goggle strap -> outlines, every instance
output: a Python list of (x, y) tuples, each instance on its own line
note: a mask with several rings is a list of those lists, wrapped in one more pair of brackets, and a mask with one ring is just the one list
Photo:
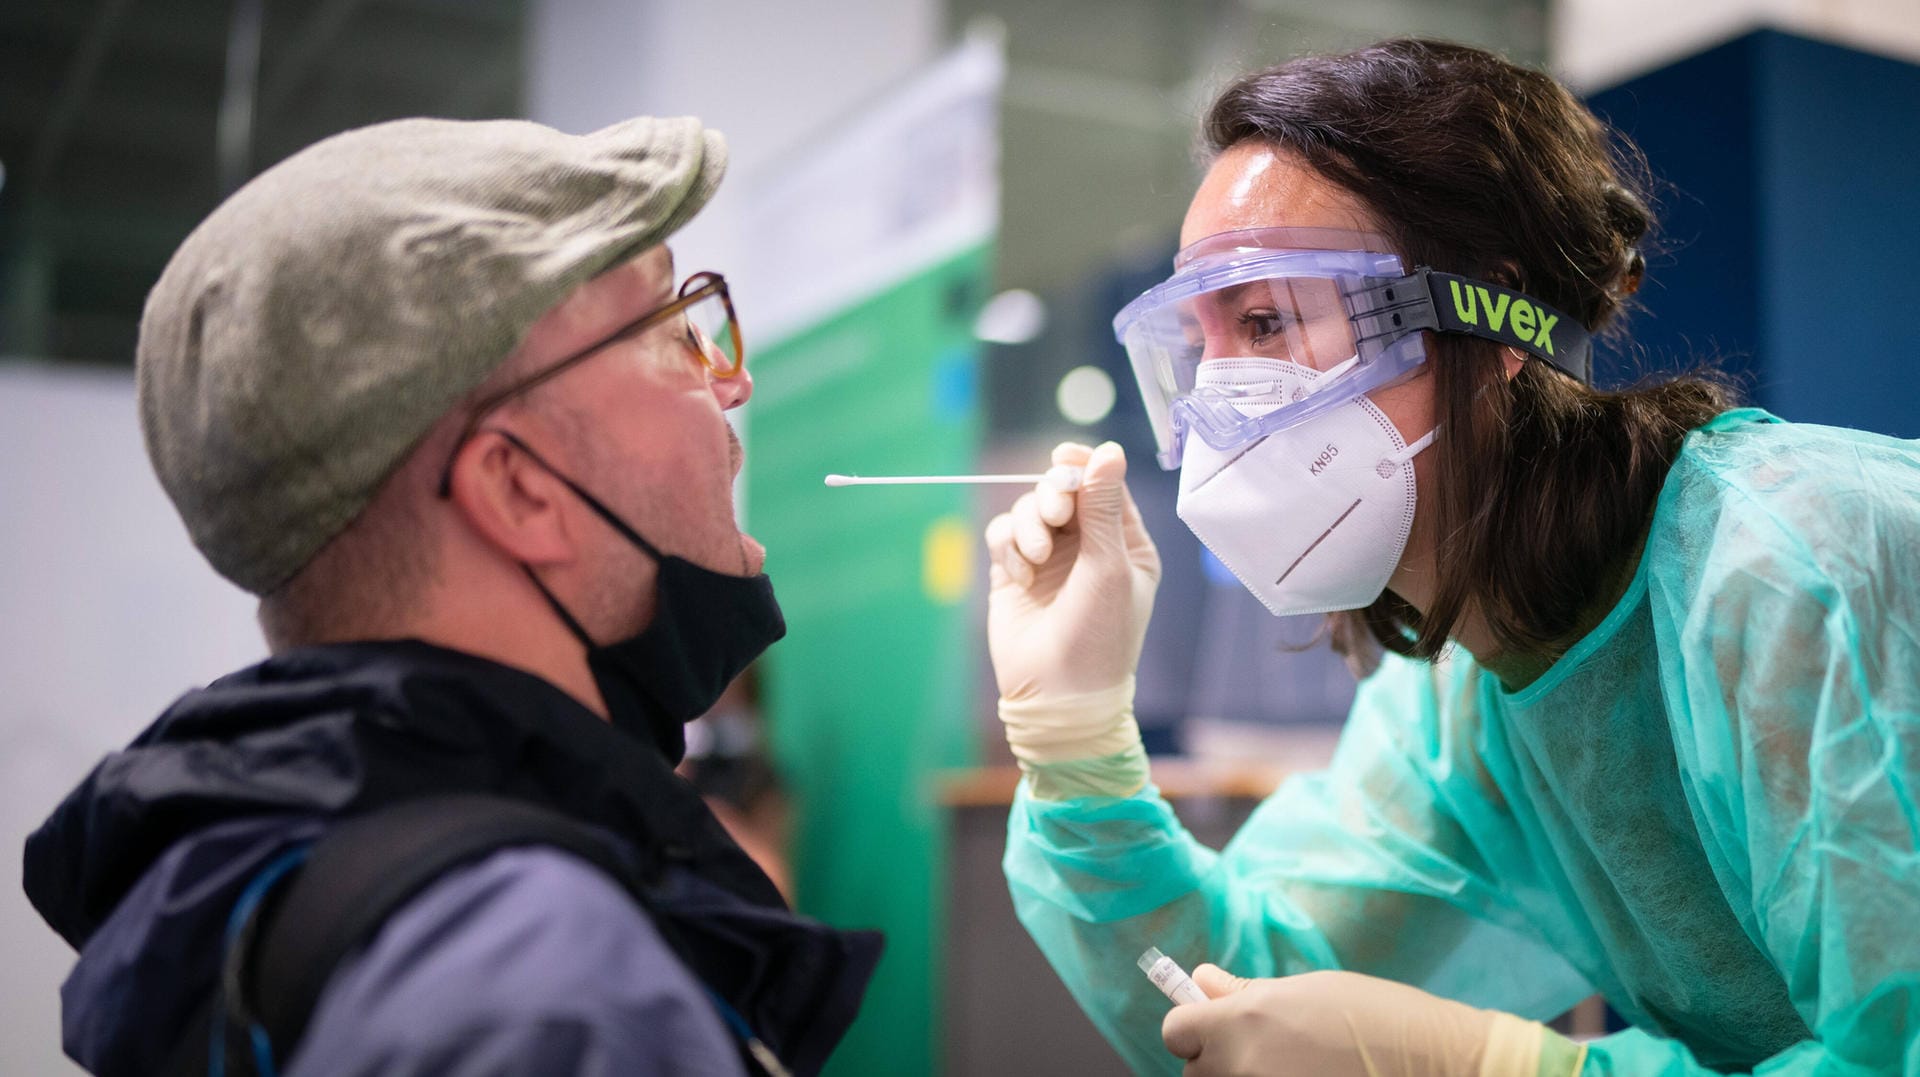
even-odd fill
[(1550, 363), (1587, 386), (1591, 384), (1591, 337), (1578, 321), (1524, 293), (1487, 282), (1421, 267), (1407, 277), (1375, 282), (1350, 297), (1354, 307), (1357, 340), (1393, 339), (1415, 330), (1425, 329), (1469, 335), (1511, 346)]
[(1578, 320), (1519, 291), (1486, 282), (1422, 268), (1415, 275), (1424, 277), (1442, 330), (1472, 335), (1506, 344), (1547, 361), (1585, 385), (1592, 385), (1590, 336)]
[(1356, 347), (1372, 341), (1392, 341), (1418, 330), (1437, 330), (1441, 328), (1434, 300), (1420, 271), (1410, 276), (1384, 280), (1370, 279), (1367, 286), (1349, 295), (1348, 300), (1352, 308)]

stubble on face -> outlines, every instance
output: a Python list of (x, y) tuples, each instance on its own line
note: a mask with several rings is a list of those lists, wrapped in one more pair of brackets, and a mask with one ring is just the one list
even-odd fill
[[(634, 423), (655, 424), (669, 445), (637, 450), (650, 457), (645, 464), (629, 458), (622, 447), (635, 436), (648, 437), (647, 427), (609, 429), (608, 388), (591, 389), (560, 379), (529, 403), (549, 403), (551, 425), (562, 442), (576, 481), (663, 553), (721, 572), (750, 575), (760, 572), (765, 549), (739, 531), (733, 508), (733, 486), (744, 464), (744, 447), (732, 426), (716, 411), (725, 439), (723, 464), (718, 432), (708, 427), (703, 405), (685, 395), (700, 392), (690, 380), (699, 363), (664, 325), (633, 340), (608, 344), (620, 353), (586, 359), (590, 363), (641, 363), (651, 372), (635, 377), (619, 375), (618, 392), (636, 394), (619, 412)], [(591, 589), (582, 603), (596, 638), (616, 638), (642, 630), (652, 617), (657, 569), (654, 560), (614, 530), (595, 521), (581, 538)], [(671, 258), (662, 247), (607, 274), (592, 301), (570, 312), (576, 332), (604, 331), (671, 300)], [(649, 418), (648, 396), (659, 411)]]
[[(591, 608), (599, 623), (610, 627), (615, 639), (640, 633), (651, 623), (657, 590), (658, 566), (652, 558), (607, 527), (591, 555), (593, 559)], [(663, 541), (648, 533), (646, 522), (713, 512), (702, 495), (685, 484), (651, 482), (628, 468), (615, 467), (604, 448), (582, 447), (593, 478), (582, 477), (611, 508), (650, 541)], [(724, 523), (731, 537), (713, 536), (714, 545), (705, 550), (662, 547), (662, 555), (677, 556), (720, 572), (744, 576), (756, 575), (764, 565), (765, 548), (737, 528), (730, 506), (731, 484), (723, 495), (729, 500)], [(729, 475), (737, 475), (743, 462), (743, 447), (729, 424)]]
[[(727, 459), (725, 470), (698, 467), (675, 475), (650, 474), (622, 459), (609, 439), (595, 435), (597, 421), (580, 407), (557, 404), (552, 412), (568, 458), (578, 470), (575, 480), (662, 552), (720, 572), (746, 576), (759, 574), (766, 558), (763, 546), (739, 530), (732, 510), (733, 483), (744, 463), (744, 448), (732, 425), (724, 422)], [(624, 638), (641, 632), (652, 622), (659, 568), (653, 558), (596, 518), (583, 538), (590, 582), (584, 604), (587, 624), (597, 639)], [(663, 522), (707, 520), (707, 525), (678, 533), (663, 530)]]
[[(577, 615), (593, 637), (602, 642), (634, 635), (651, 621), (656, 570), (654, 560), (594, 514), (577, 538), (589, 581)], [(651, 542), (643, 525), (659, 511), (654, 493), (634, 475), (633, 469), (616, 466), (610, 447), (594, 435), (597, 419), (569, 402), (555, 401), (551, 404), (552, 423), (576, 482)]]

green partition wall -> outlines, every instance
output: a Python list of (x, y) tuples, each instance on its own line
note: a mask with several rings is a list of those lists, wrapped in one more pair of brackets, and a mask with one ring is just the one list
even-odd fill
[(827, 1070), (834, 1075), (936, 1073), (947, 849), (934, 794), (936, 771), (974, 762), (973, 687), (980, 637), (971, 607), (978, 542), (966, 487), (936, 486), (826, 488), (826, 473), (955, 473), (971, 470), (977, 454), (977, 349), (970, 328), (992, 264), (984, 244), (906, 278), (749, 358), (757, 383), (750, 410), (747, 498), (750, 529), (769, 549), (767, 566), (787, 616), (790, 635), (769, 654), (764, 705), (776, 760), (797, 806), (793, 853), (798, 903), (803, 911), (839, 926), (881, 928), (889, 942), (860, 1018)]

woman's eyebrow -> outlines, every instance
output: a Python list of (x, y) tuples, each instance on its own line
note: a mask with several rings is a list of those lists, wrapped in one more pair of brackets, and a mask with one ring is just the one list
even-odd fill
[(1249, 292), (1253, 292), (1253, 299), (1271, 299), (1271, 281), (1256, 280), (1220, 289), (1214, 293), (1215, 301), (1234, 305), (1247, 297)]

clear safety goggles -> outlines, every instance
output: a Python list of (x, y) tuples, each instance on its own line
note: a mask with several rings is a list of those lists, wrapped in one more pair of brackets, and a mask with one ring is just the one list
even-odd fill
[[(1422, 267), (1409, 274), (1379, 235), (1335, 229), (1270, 228), (1220, 233), (1192, 244), (1177, 255), (1174, 275), (1128, 304), (1114, 319), (1115, 336), (1126, 349), (1151, 421), (1163, 469), (1177, 469), (1189, 434), (1222, 451), (1255, 441), (1407, 377), (1428, 357), (1420, 330), (1464, 333), (1508, 344), (1546, 360), (1584, 383), (1590, 383), (1590, 342), (1579, 322), (1518, 291)], [(1312, 391), (1275, 396), (1280, 387), (1238, 377), (1233, 385), (1196, 385), (1202, 363), (1225, 358), (1281, 360), (1332, 375), (1314, 381)]]

